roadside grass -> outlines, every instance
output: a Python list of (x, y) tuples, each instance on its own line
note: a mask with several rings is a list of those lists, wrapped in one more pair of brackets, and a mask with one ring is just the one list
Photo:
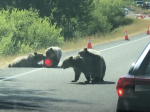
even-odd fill
[[(93, 36), (89, 36), (91, 37), (91, 41), (92, 45), (101, 44), (107, 42), (116, 40), (121, 39), (125, 40), (124, 39), (125, 35), (125, 31), (129, 32), (128, 33), (129, 38), (134, 35), (142, 33), (146, 32), (145, 33), (146, 35), (148, 24), (149, 26), (150, 19), (139, 19), (131, 18), (134, 22), (132, 24), (128, 25), (121, 26), (118, 28), (107, 34), (98, 34)], [(64, 52), (69, 51), (75, 49), (86, 47), (87, 47), (88, 37), (84, 37), (86, 38), (81, 38), (77, 40), (73, 40), (72, 42), (67, 42), (61, 47)], [(44, 49), (39, 50), (42, 52), (44, 52)]]
[[(99, 34), (91, 36), (90, 35), (91, 39), (92, 46), (98, 44), (100, 44), (116, 40), (120, 39), (124, 40), (125, 35), (125, 31), (129, 32), (128, 33), (129, 40), (131, 38), (133, 38), (131, 36), (142, 33), (145, 33), (146, 36), (147, 27), (150, 25), (149, 22), (150, 24), (150, 19), (139, 19), (131, 18), (134, 22), (132, 24), (128, 25), (121, 26), (118, 28), (107, 34)], [(65, 52), (75, 49), (77, 49), (87, 47), (88, 37), (84, 37), (86, 38), (81, 38), (77, 40), (73, 39), (72, 41), (66, 42), (61, 47), (62, 51)], [(2, 68), (7, 67), (9, 63), (17, 57), (19, 56), (26, 55), (24, 54), (20, 54), (20, 55), (4, 57), (0, 57), (0, 68)], [(45, 49), (43, 49), (36, 51), (44, 54), (45, 54)]]

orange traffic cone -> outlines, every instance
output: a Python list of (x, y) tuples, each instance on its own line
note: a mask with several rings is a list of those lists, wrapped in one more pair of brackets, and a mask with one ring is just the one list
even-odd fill
[(88, 37), (88, 43), (87, 47), (88, 49), (92, 49), (91, 40), (90, 39), (92, 38)]
[(128, 37), (127, 30), (125, 33), (125, 40), (129, 40)]
[(147, 27), (147, 34), (149, 34), (149, 27)]
[(142, 14), (141, 19), (144, 19), (144, 16)]

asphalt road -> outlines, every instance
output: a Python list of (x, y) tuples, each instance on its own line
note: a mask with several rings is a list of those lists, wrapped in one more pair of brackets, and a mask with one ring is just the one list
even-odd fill
[[(131, 17), (136, 18), (137, 16), (137, 15), (141, 14), (141, 15), (145, 16), (144, 19), (150, 19), (149, 15), (150, 15), (150, 14), (144, 14), (143, 14), (139, 12), (140, 13), (135, 13), (135, 11), (129, 9), (129, 14), (125, 15), (128, 17)], [(141, 17), (137, 17), (139, 18), (137, 19), (141, 19)]]
[[(81, 76), (79, 81), (75, 83), (69, 82), (74, 79), (74, 73), (71, 68), (67, 69), (55, 68), (5, 68), (0, 70), (0, 112), (7, 112), (38, 112), (115, 112), (117, 103), (116, 85), (119, 77), (127, 73), (131, 65), (136, 59), (150, 39), (150, 37), (144, 33), (133, 37), (129, 37), (130, 40), (124, 40), (124, 36), (121, 40), (109, 42), (107, 43), (93, 46), (93, 49), (99, 50), (104, 57), (107, 66), (105, 78), (104, 77), (105, 82), (100, 84), (84, 84), (85, 78), (83, 74)], [(77, 53), (78, 49), (73, 51), (63, 53), (60, 64), (67, 55), (73, 55)], [(92, 38), (91, 41), (92, 43)]]

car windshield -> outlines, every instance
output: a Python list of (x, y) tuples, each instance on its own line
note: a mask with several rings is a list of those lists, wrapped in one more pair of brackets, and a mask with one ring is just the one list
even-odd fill
[(135, 2), (138, 4), (143, 4), (143, 2)]

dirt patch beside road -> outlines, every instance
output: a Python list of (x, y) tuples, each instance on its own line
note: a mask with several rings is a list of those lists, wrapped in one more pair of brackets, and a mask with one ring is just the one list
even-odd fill
[[(129, 6), (127, 7), (129, 10), (129, 14), (126, 16), (136, 18), (136, 16), (141, 14), (142, 15), (146, 17), (142, 19), (150, 19), (149, 14), (150, 16), (150, 10), (146, 10), (139, 7), (133, 6)], [(141, 19), (140, 16), (139, 18)]]

